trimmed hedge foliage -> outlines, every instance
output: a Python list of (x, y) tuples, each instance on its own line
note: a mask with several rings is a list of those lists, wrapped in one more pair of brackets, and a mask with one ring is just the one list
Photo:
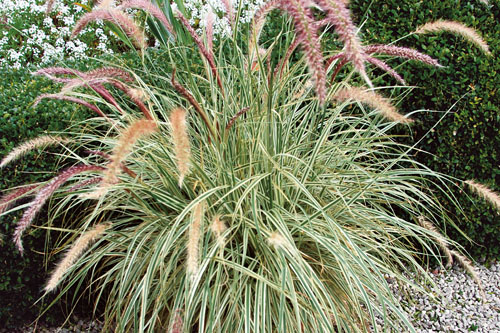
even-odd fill
[[(492, 6), (487, 6), (477, 0), (461, 1), (451, 1), (376, 0), (372, 1), (356, 1), (350, 4), (358, 23), (364, 22), (362, 29), (364, 43), (386, 43), (397, 40), (409, 34), (422, 24), (439, 19), (459, 21), (479, 31), (489, 45), (493, 55), (488, 58), (477, 47), (452, 34), (446, 33), (423, 35), (412, 35), (399, 41), (398, 45), (410, 47), (420, 50), (439, 60), (446, 68), (436, 69), (413, 62), (404, 64), (398, 60), (387, 60), (391, 66), (402, 64), (397, 70), (410, 85), (419, 87), (410, 92), (399, 107), (403, 113), (423, 109), (441, 111), (437, 112), (424, 112), (414, 116), (418, 121), (412, 128), (412, 138), (407, 143), (412, 144), (424, 137), (418, 148), (433, 154), (418, 154), (417, 159), (431, 168), (462, 180), (475, 179), (500, 193), (500, 62), (498, 57), (500, 53), (500, 1), (492, 2)], [(472, 194), (457, 180), (454, 192), (463, 208), (466, 217), (456, 212), (458, 226), (472, 239), (473, 244), (452, 227), (447, 230), (449, 236), (460, 243), (476, 258), (500, 259), (500, 214), (483, 200)], [(386, 82), (374, 82), (378, 85), (395, 85), (394, 79), (383, 80)], [(447, 198), (441, 197), (442, 204), (446, 206)], [(448, 115), (443, 113), (453, 106)], [(434, 129), (427, 133), (438, 122)]]
[[(26, 140), (43, 134), (49, 131), (61, 131), (72, 121), (79, 121), (89, 116), (89, 112), (81, 107), (59, 101), (44, 101), (35, 108), (31, 107), (38, 94), (56, 91), (57, 87), (46, 79), (32, 76), (28, 69), (15, 70), (3, 70), (0, 85), (0, 133), (0, 153), (2, 157), (18, 144)], [(0, 233), (4, 238), (0, 246), (2, 273), (0, 277), (0, 326), (9, 327), (14, 324), (18, 325), (35, 319), (39, 312), (40, 306), (33, 306), (34, 302), (41, 296), (42, 281), (46, 279), (46, 270), (43, 255), (35, 251), (44, 251), (45, 239), (45, 233), (40, 230), (32, 229), (24, 241), (28, 250), (24, 257), (20, 256), (10, 240), (20, 214), (12, 214), (0, 218)], [(1, 170), (0, 190), (28, 183), (47, 180), (52, 175), (51, 171), (56, 169), (56, 158), (35, 150), (26, 156), (18, 163), (14, 163)], [(42, 213), (39, 218), (44, 219), (47, 213)]]

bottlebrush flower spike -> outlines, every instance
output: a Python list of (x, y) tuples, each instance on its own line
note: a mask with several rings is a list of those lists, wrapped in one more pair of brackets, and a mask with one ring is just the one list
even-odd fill
[(249, 39), (248, 50), (250, 57), (250, 63), (253, 63), (255, 61), (256, 53), (258, 49), (258, 43), (260, 35), (264, 25), (267, 14), (273, 10), (279, 8), (282, 0), (270, 0), (272, 1), (265, 2), (256, 12), (252, 20), (252, 24), (251, 31)]
[(202, 202), (196, 205), (192, 214), (192, 221), (189, 228), (188, 235), (187, 251), (186, 270), (191, 279), (193, 280), (198, 271), (199, 259), (199, 244), (201, 237), (201, 231), (203, 222), (204, 214), (204, 203)]
[(346, 59), (351, 62), (356, 70), (362, 77), (371, 88), (372, 84), (366, 73), (365, 66), (366, 55), (364, 51), (360, 40), (356, 32), (356, 28), (351, 18), (350, 13), (346, 6), (345, 2), (341, 0), (316, 0), (317, 4), (327, 13), (326, 19), (333, 25), (337, 34), (344, 45), (344, 54)]
[(373, 53), (385, 54), (393, 56), (415, 60), (437, 67), (443, 67), (438, 61), (429, 56), (418, 51), (414, 49), (409, 48), (390, 45), (377, 44), (375, 45), (369, 45), (364, 47), (365, 54), (375, 54)]
[(223, 3), (226, 11), (226, 15), (231, 26), (234, 26), (235, 20), (234, 10), (233, 5), (231, 0), (222, 0)]
[(366, 60), (370, 63), (378, 67), (386, 72), (400, 82), (401, 84), (406, 85), (406, 83), (402, 77), (394, 70), (388, 65), (384, 62), (380, 60), (373, 57), (367, 57)]
[(32, 73), (34, 75), (41, 75), (45, 76), (53, 81), (62, 83), (66, 83), (72, 80), (71, 78), (61, 78), (54, 76), (57, 75), (75, 75), (80, 77), (84, 77), (85, 75), (83, 72), (68, 68), (60, 67), (50, 67), (46, 68), (40, 69)]
[(436, 229), (432, 223), (428, 221), (425, 217), (421, 216), (419, 216), (417, 220), (420, 226), (434, 233), (435, 233), (434, 238), (444, 254), (447, 256), (447, 265), (445, 266), (450, 267), (453, 263), (453, 255), (448, 246), (448, 242), (444, 236)]
[(500, 195), (495, 192), (486, 186), (477, 182), (473, 180), (467, 180), (465, 182), (473, 192), (474, 192), (489, 202), (500, 211)]
[(109, 158), (110, 162), (107, 166), (106, 170), (103, 175), (103, 178), (98, 189), (93, 192), (88, 194), (86, 197), (96, 199), (105, 194), (111, 185), (118, 182), (118, 176), (123, 168), (122, 164), (126, 157), (131, 152), (134, 145), (141, 137), (150, 135), (157, 130), (157, 126), (154, 121), (145, 119), (140, 119), (131, 123), (128, 127), (124, 129), (120, 135), (120, 137)]
[(186, 123), (186, 111), (181, 108), (175, 108), (171, 113), (169, 118), (172, 128), (172, 134), (175, 154), (177, 162), (177, 166), (179, 173), (179, 187), (182, 187), (183, 181), (185, 177), (188, 173), (190, 168), (190, 160), (191, 156), (190, 151), (190, 143)]
[(94, 105), (91, 104), (84, 100), (70, 96), (68, 96), (61, 94), (43, 94), (39, 96), (38, 96), (35, 101), (33, 106), (35, 107), (42, 99), (47, 98), (61, 100), (68, 101), (83, 105), (84, 106), (92, 110), (98, 114), (98, 115), (107, 119), (111, 121), (99, 108)]
[(79, 34), (90, 21), (101, 20), (108, 21), (117, 25), (120, 27), (139, 49), (145, 49), (147, 45), (145, 40), (144, 33), (135, 23), (135, 22), (120, 10), (111, 7), (104, 9), (96, 9), (82, 16), (77, 22), (71, 36), (72, 38)]
[(120, 79), (126, 82), (130, 83), (135, 81), (133, 77), (132, 77), (130, 73), (122, 69), (114, 67), (100, 67), (102, 68), (97, 68), (84, 73), (85, 77), (89, 79), (98, 78), (109, 78)]
[(121, 9), (134, 8), (143, 10), (151, 15), (160, 21), (164, 26), (168, 32), (175, 36), (176, 35), (173, 27), (164, 14), (158, 7), (147, 0), (126, 0), (117, 8)]
[(79, 237), (64, 256), (62, 260), (58, 264), (51, 276), (44, 289), (46, 293), (54, 290), (67, 272), (84, 252), (88, 247), (92, 243), (101, 238), (107, 228), (108, 229), (111, 225), (106, 223), (102, 223), (87, 231)]
[(16, 160), (32, 150), (39, 148), (44, 148), (51, 145), (70, 143), (69, 139), (56, 136), (45, 135), (27, 141), (18, 146), (11, 151), (8, 155), (4, 157), (0, 163), (0, 168), (4, 167), (11, 162)]
[(5, 195), (0, 198), (0, 214), (4, 213), (13, 204), (21, 197), (25, 194), (33, 190), (38, 187), (37, 183), (32, 185), (24, 186), (15, 190), (12, 191)]
[(476, 45), (483, 50), (482, 51), (488, 55), (492, 55), (487, 44), (482, 38), (474, 29), (470, 28), (459, 22), (454, 21), (438, 20), (438, 21), (427, 23), (416, 30), (414, 33), (421, 34), (444, 31), (460, 35), (460, 36)]
[(97, 176), (79, 182), (67, 190), (67, 192), (73, 192), (88, 186), (100, 183), (102, 181), (102, 177), (98, 176)]
[(320, 104), (324, 104), (326, 97), (326, 75), (321, 50), (321, 46), (317, 32), (317, 26), (314, 22), (311, 10), (307, 6), (307, 2), (304, 0), (282, 0), (281, 7), (293, 17), (296, 32), (306, 56), (306, 61), (312, 74), (313, 79), (315, 83), (316, 91)]
[(395, 107), (390, 103), (390, 101), (379, 94), (373, 91), (365, 91), (357, 87), (352, 87), (348, 88), (344, 88), (338, 91), (334, 98), (336, 101), (342, 102), (351, 99), (367, 105), (372, 108), (377, 110), (385, 117), (393, 121), (403, 123), (412, 123), (413, 120), (402, 115), (397, 112)]
[(88, 171), (102, 171), (105, 169), (101, 166), (89, 165), (78, 165), (69, 168), (63, 171), (42, 187), (21, 218), (18, 223), (13, 236), (13, 240), (22, 256), (23, 252), (23, 247), (21, 239), (24, 232), (31, 224), (34, 218), (46, 202), (58, 188), (64, 184), (68, 179), (77, 174)]
[(206, 15), (206, 26), (205, 30), (207, 42), (207, 48), (209, 52), (213, 55), (213, 42), (214, 32), (213, 28), (214, 26), (215, 16), (211, 8), (212, 7), (210, 7)]
[(213, 233), (215, 236), (217, 244), (218, 247), (223, 248), (225, 244), (225, 238), (223, 234), (227, 229), (226, 225), (225, 224), (220, 218), (221, 217), (217, 215), (214, 219), (210, 228)]
[(181, 12), (177, 11), (176, 15), (179, 20), (189, 33), (195, 42), (201, 54), (205, 57), (208, 62), (212, 72), (212, 74), (215, 78), (223, 96), (224, 96), (224, 91), (221, 79), (219, 77), (212, 53), (208, 52), (207, 48), (203, 45), (202, 41), (198, 35), (189, 23), (187, 19), (183, 16)]

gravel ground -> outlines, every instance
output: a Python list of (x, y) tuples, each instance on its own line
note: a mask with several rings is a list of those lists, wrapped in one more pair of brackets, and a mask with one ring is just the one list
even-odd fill
[(420, 293), (412, 289), (399, 290), (394, 282), (390, 282), (393, 293), (407, 313), (418, 333), (447, 332), (467, 332), (500, 333), (500, 263), (493, 263), (489, 269), (481, 265), (476, 265), (475, 267), (483, 286), (486, 299), (483, 300), (479, 287), (467, 273), (460, 267), (455, 266), (445, 271), (436, 270), (431, 274), (436, 287), (431, 288), (431, 296)]
[[(475, 267), (482, 282), (486, 298), (483, 302), (479, 288), (469, 275), (460, 267), (455, 266), (451, 269), (444, 271), (435, 270), (432, 275), (436, 287), (431, 289), (431, 297), (417, 292), (411, 289), (407, 289), (403, 292), (399, 290), (394, 282), (390, 282), (395, 296), (407, 312), (418, 333), (449, 332), (465, 332), (500, 333), (500, 263), (493, 263), (489, 269), (481, 265)], [(72, 332), (83, 333), (97, 333), (102, 331), (102, 322), (88, 320), (79, 320), (76, 324), (61, 328), (46, 327), (39, 324), (36, 329), (32, 327), (20, 329), (13, 332), (0, 329), (0, 333), (30, 333), (34, 332), (47, 333), (68, 333)], [(397, 333), (403, 332), (400, 329)]]

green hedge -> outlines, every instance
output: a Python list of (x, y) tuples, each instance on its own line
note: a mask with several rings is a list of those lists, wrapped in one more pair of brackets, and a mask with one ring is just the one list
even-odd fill
[[(479, 31), (489, 45), (494, 56), (487, 57), (478, 48), (459, 37), (446, 33), (423, 35), (411, 35), (396, 44), (418, 49), (437, 59), (446, 67), (442, 69), (436, 69), (413, 62), (404, 63), (399, 60), (387, 60), (393, 67), (402, 64), (398, 69), (410, 86), (418, 86), (403, 101), (399, 108), (404, 112), (423, 109), (445, 111), (457, 103), (432, 132), (426, 134), (443, 116), (444, 112), (424, 112), (414, 116), (418, 121), (412, 128), (412, 137), (408, 144), (424, 138), (418, 147), (433, 154), (417, 154), (417, 159), (431, 168), (459, 179), (476, 179), (500, 193), (500, 62), (498, 57), (500, 53), (500, 1), (492, 2), (492, 7), (486, 6), (477, 0), (453, 1), (374, 0), (376, 1), (353, 1), (351, 7), (358, 23), (367, 19), (362, 29), (364, 43), (389, 43), (405, 36), (426, 22), (442, 19), (459, 21)], [(465, 217), (457, 212), (456, 224), (476, 243), (470, 243), (452, 227), (447, 230), (448, 235), (463, 245), (476, 258), (486, 257), (500, 259), (500, 213), (464, 188), (455, 188), (454, 192), (465, 213)], [(395, 84), (393, 80), (388, 79), (376, 85)], [(439, 197), (443, 204), (447, 205), (447, 198)]]

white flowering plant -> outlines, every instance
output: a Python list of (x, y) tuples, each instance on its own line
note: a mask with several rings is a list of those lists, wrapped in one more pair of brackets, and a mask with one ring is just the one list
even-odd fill
[(70, 38), (72, 26), (86, 12), (85, 8), (89, 1), (83, 0), (77, 4), (71, 1), (63, 0), (55, 2), (51, 11), (47, 13), (47, 6), (43, 1), (31, 0), (4, 0), (0, 9), (1, 24), (0, 37), (0, 67), (20, 68), (29, 65), (42, 66), (50, 64), (60, 60), (76, 60), (104, 54), (110, 54), (120, 51), (121, 44), (116, 36), (105, 29), (103, 22), (96, 22), (95, 29), (86, 29), (75, 39)]

